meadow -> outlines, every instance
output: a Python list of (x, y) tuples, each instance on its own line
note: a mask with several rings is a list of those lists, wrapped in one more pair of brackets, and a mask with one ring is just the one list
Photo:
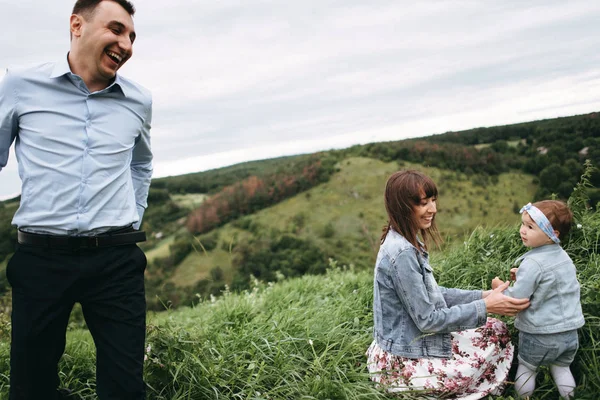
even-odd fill
[[(372, 339), (372, 271), (331, 259), (325, 275), (300, 277), (273, 282), (253, 281), (252, 288), (241, 293), (224, 292), (221, 296), (198, 300), (194, 306), (149, 315), (145, 373), (149, 400), (220, 399), (375, 399), (400, 398), (390, 396), (370, 382), (366, 369), (364, 353)], [(573, 369), (577, 384), (576, 399), (595, 399), (600, 390), (600, 263), (598, 254), (600, 245), (600, 215), (586, 208), (584, 185), (580, 185), (569, 200), (576, 217), (575, 226), (565, 248), (575, 262), (580, 282), (586, 325), (580, 329), (580, 346)], [(518, 236), (517, 222), (513, 225), (474, 229), (462, 242), (433, 253), (432, 262), (439, 285), (475, 289), (488, 289), (491, 279), (496, 275), (506, 279), (513, 260), (524, 251)], [(73, 326), (68, 333), (68, 345), (60, 366), (61, 382), (85, 399), (94, 399), (94, 345), (87, 331)], [(9, 346), (6, 339), (9, 329), (5, 322), (0, 331), (0, 398), (7, 398)], [(544, 369), (539, 376), (535, 399), (557, 399), (558, 394)], [(516, 395), (509, 380), (505, 392), (494, 399), (515, 399)], [(425, 394), (411, 393), (399, 397), (407, 399), (426, 398)], [(509, 324), (513, 338), (517, 335), (511, 318), (501, 318)]]

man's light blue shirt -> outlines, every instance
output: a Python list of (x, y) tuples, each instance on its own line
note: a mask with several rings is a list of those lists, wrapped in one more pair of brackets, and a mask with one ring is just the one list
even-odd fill
[(9, 70), (0, 83), (0, 171), (6, 166), (10, 147), (14, 140), (19, 173), (22, 183), (21, 203), (11, 223), (19, 228), (31, 232), (67, 235), (89, 235), (132, 224), (138, 229), (145, 209), (152, 172), (152, 155), (150, 145), (150, 131), (152, 112), (151, 93), (136, 83), (119, 76), (105, 89), (91, 94), (81, 78), (72, 73), (66, 56), (61, 63), (48, 63), (17, 71)]

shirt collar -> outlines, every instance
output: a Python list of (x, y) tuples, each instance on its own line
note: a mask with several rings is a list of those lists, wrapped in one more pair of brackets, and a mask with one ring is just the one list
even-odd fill
[[(52, 72), (49, 78), (57, 78), (69, 74), (75, 76), (72, 72), (69, 65), (68, 60), (68, 52), (67, 56), (60, 60), (61, 61), (56, 62)], [(125, 86), (121, 77), (117, 74), (113, 83), (112, 83), (105, 89), (112, 90), (119, 90), (126, 98), (127, 96)]]
[(527, 252), (530, 254), (534, 253), (543, 253), (556, 251), (557, 249), (562, 248), (559, 244), (554, 243), (550, 243), (548, 244), (543, 245), (533, 248)]
[(53, 70), (50, 76), (50, 78), (55, 78), (68, 74), (72, 73), (70, 69), (70, 67), (68, 63), (68, 53), (66, 57), (55, 63)]
[(558, 249), (562, 249), (562, 247), (558, 244), (554, 243), (550, 243), (550, 244), (543, 245), (535, 248), (533, 248), (526, 252), (526, 253), (519, 257), (515, 260), (514, 265), (519, 265), (520, 263), (525, 257), (537, 254), (551, 253), (557, 251)]

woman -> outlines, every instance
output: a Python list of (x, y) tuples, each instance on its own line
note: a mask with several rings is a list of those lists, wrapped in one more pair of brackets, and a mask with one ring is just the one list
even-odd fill
[(427, 176), (414, 170), (396, 172), (387, 181), (385, 193), (385, 204), (389, 220), (383, 234), (375, 268), (374, 287), (374, 340), (367, 352), (369, 370), (373, 379), (391, 392), (410, 390), (424, 390), (431, 394), (462, 399), (477, 399), (500, 391), (509, 371), (513, 356), (513, 348), (505, 324), (498, 320), (486, 317), (488, 313), (512, 316), (529, 306), (528, 299), (513, 299), (501, 293), (508, 287), (509, 281), (492, 291), (449, 289), (437, 285), (428, 261), (427, 244), (431, 239), (438, 245), (440, 240), (435, 223), (437, 192), (436, 184)]

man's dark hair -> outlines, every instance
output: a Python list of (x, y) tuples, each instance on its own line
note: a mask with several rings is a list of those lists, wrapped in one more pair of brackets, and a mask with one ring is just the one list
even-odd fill
[(135, 13), (135, 8), (131, 2), (126, 0), (77, 0), (75, 4), (73, 9), (72, 14), (79, 14), (83, 16), (88, 19), (92, 16), (95, 10), (99, 3), (103, 1), (113, 1), (117, 3), (123, 7), (132, 17)]

